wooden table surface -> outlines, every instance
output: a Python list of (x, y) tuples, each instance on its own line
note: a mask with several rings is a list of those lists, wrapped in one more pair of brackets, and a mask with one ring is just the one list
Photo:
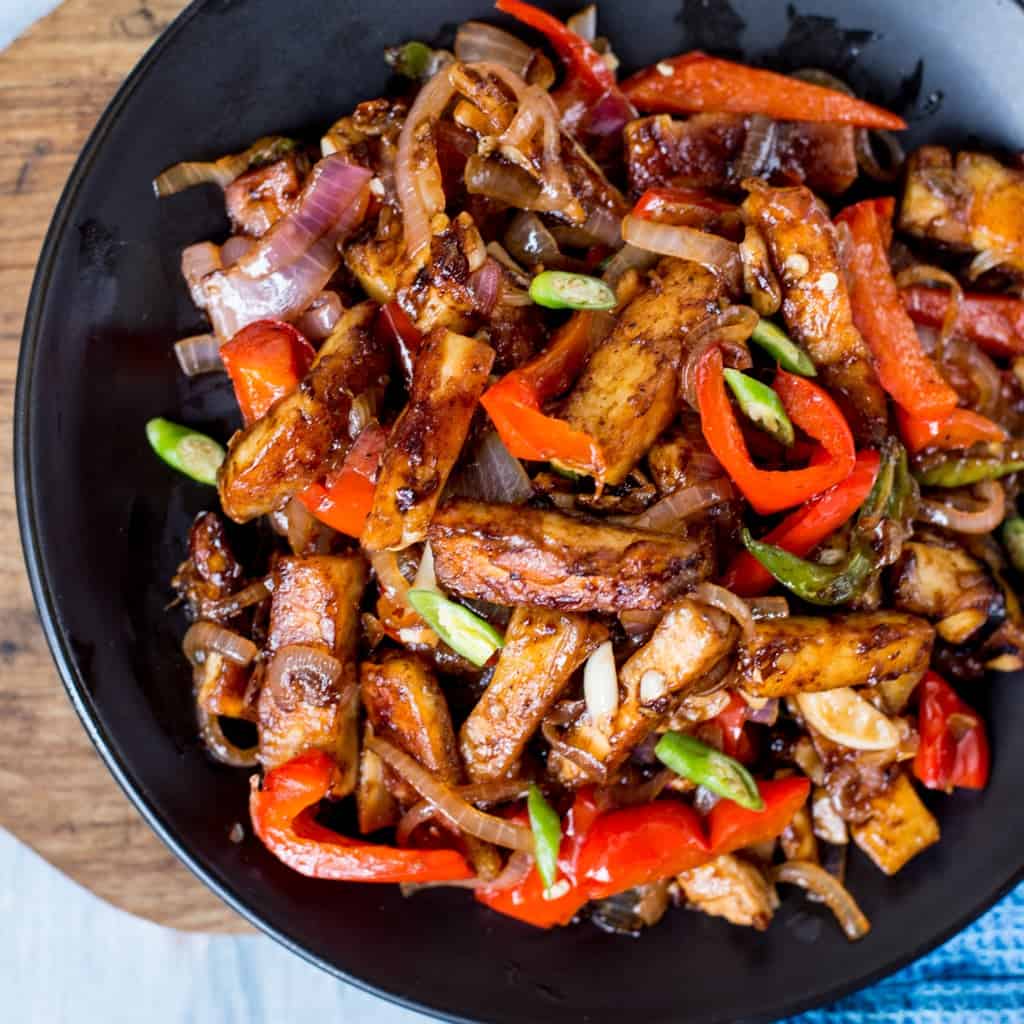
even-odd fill
[(185, 5), (179, 0), (68, 0), (0, 54), (0, 457), (0, 824), (76, 881), (116, 906), (158, 923), (187, 930), (222, 932), (247, 930), (247, 923), (190, 875), (149, 829), (103, 766), (65, 696), (38, 623), (24, 569), (16, 521), (11, 446), (14, 385), (23, 316), (43, 235), (77, 154), (115, 89), (160, 31)]

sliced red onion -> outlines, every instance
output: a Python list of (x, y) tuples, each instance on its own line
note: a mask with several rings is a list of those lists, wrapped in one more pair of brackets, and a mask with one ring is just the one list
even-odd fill
[(612, 643), (606, 640), (589, 657), (584, 666), (583, 689), (587, 711), (593, 723), (599, 726), (610, 721), (618, 708), (619, 700), (618, 679)]
[(438, 590), (433, 554), (428, 541), (424, 547), (416, 574), (412, 584), (412, 589), (421, 590)]
[(264, 684), (280, 708), (290, 708), (295, 701), (295, 688), (293, 682), (295, 676), (313, 677), (316, 693), (327, 696), (341, 677), (343, 666), (338, 659), (313, 646), (302, 644), (290, 644), (282, 647), (274, 654), (268, 665)]
[(620, 90), (616, 88), (607, 90), (589, 109), (585, 126), (587, 134), (592, 137), (603, 138), (619, 134), (628, 122), (637, 116), (636, 110)]
[(271, 576), (266, 579), (255, 581), (244, 588), (216, 602), (207, 604), (204, 609), (209, 616), (219, 619), (227, 619), (247, 608), (264, 600), (271, 595)]
[(979, 503), (974, 510), (964, 510), (954, 504), (955, 498), (954, 494), (942, 501), (927, 497), (922, 498), (918, 503), (917, 518), (941, 527), (965, 534), (989, 534), (1001, 524), (1006, 515), (1006, 495), (999, 481), (981, 481), (973, 489)]
[(188, 246), (182, 251), (180, 267), (182, 275), (188, 286), (193, 303), (200, 309), (206, 309), (207, 299), (203, 286), (204, 279), (209, 275), (222, 269), (223, 265), (220, 249), (212, 243), (205, 242)]
[(773, 698), (766, 701), (758, 708), (750, 707), (747, 712), (747, 720), (754, 723), (771, 727), (774, 726), (778, 718), (780, 707), (780, 703), (777, 698)]
[(614, 290), (623, 276), (629, 271), (636, 269), (640, 274), (651, 268), (657, 261), (658, 257), (656, 253), (626, 243), (612, 258), (605, 269), (602, 278)]
[(623, 520), (629, 525), (637, 528), (664, 532), (676, 530), (689, 519), (698, 514), (732, 499), (734, 495), (734, 490), (727, 477), (723, 476), (708, 483), (696, 484), (676, 490), (654, 504), (643, 512)]
[(725, 364), (741, 370), (751, 367), (752, 361), (745, 343), (759, 321), (759, 316), (752, 308), (744, 306), (731, 306), (707, 318), (691, 331), (685, 340), (685, 354), (679, 377), (680, 392), (684, 399), (693, 409), (697, 410), (696, 383), (696, 370), (703, 356), (709, 347), (716, 345), (722, 348)]
[(540, 263), (557, 265), (561, 257), (559, 246), (552, 233), (535, 213), (522, 210), (513, 219), (505, 235), (505, 245), (514, 258), (527, 267)]
[(748, 599), (747, 603), (755, 620), (757, 621), (789, 617), (790, 612), (788, 601), (786, 597), (779, 595), (772, 595)]
[(218, 716), (211, 713), (201, 705), (197, 704), (197, 714), (200, 736), (209, 754), (216, 760), (231, 767), (254, 768), (258, 763), (258, 746), (243, 750), (231, 742), (224, 734)]
[(220, 255), (222, 263), (225, 268), (232, 266), (249, 253), (257, 243), (255, 239), (242, 235), (234, 235), (229, 238), (221, 248)]
[(295, 325), (302, 334), (312, 341), (322, 341), (330, 335), (344, 311), (343, 303), (337, 292), (328, 290), (320, 293), (304, 313), (296, 320)]
[(182, 339), (175, 343), (174, 348), (175, 355), (184, 374), (189, 378), (202, 374), (213, 372), (222, 372), (224, 368), (219, 351), (220, 343), (215, 335), (208, 333)]
[(740, 627), (744, 637), (749, 641), (754, 635), (755, 629), (753, 616), (747, 603), (731, 591), (719, 585), (704, 581), (696, 586), (690, 595), (694, 600), (718, 609), (733, 618)]
[(502, 289), (502, 269), (494, 258), (488, 258), (480, 269), (474, 272), (469, 278), (469, 286), (474, 295), (476, 311), (485, 317), (490, 315), (497, 303)]
[(196, 185), (206, 183), (214, 183), (224, 188), (252, 166), (277, 160), (295, 147), (294, 141), (283, 137), (262, 137), (241, 153), (226, 155), (215, 161), (207, 162), (188, 161), (176, 164), (161, 173), (152, 183), (157, 197), (166, 197)]
[(783, 864), (771, 869), (769, 873), (772, 882), (794, 884), (819, 897), (833, 913), (848, 939), (852, 941), (862, 938), (870, 931), (870, 923), (848, 890), (833, 876), (818, 865), (808, 861), (788, 861)]
[(735, 284), (737, 292), (741, 274), (741, 267), (738, 244), (718, 236), (682, 225), (665, 224), (628, 215), (622, 221), (622, 237), (625, 242), (658, 254), (672, 256), (697, 262)]
[(469, 459), (464, 462), (452, 490), (461, 496), (491, 503), (508, 504), (523, 504), (533, 496), (532, 484), (520, 461), (510, 454), (496, 431), (491, 430), (485, 435)]
[(207, 653), (212, 652), (218, 653), (227, 660), (244, 667), (250, 664), (258, 654), (258, 648), (248, 639), (211, 621), (201, 620), (192, 624), (186, 633), (183, 642), (183, 652), (191, 664), (197, 665), (202, 663)]
[(496, 63), (508, 68), (519, 75), (525, 77), (534, 56), (534, 50), (512, 34), (483, 22), (469, 21), (460, 26), (456, 35), (454, 50), (457, 59), (466, 62), (476, 62), (483, 61)]

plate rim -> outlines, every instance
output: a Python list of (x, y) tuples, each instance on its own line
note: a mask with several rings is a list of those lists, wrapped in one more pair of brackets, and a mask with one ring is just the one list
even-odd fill
[[(192, 0), (159, 34), (114, 93), (80, 150), (45, 233), (32, 282), (19, 344), (13, 413), (13, 456), (17, 520), (24, 562), (40, 624), (66, 694), (94, 748), (120, 788), (150, 828), (192, 875), (259, 931), (310, 964), (364, 992), (411, 1011), (456, 1024), (480, 1024), (478, 1019), (374, 985), (306, 948), (285, 929), (269, 923), (219, 871), (192, 853), (188, 840), (169, 824), (121, 759), (118, 742), (99, 722), (98, 711), (81, 675), (76, 654), (60, 622), (59, 603), (44, 573), (31, 468), (32, 439), (29, 395), (37, 367), (36, 358), (52, 270), (69, 227), (70, 212), (104, 142), (134, 92), (184, 28), (217, 0)], [(826, 1006), (895, 974), (962, 932), (1024, 880), (1024, 850), (1019, 865), (1011, 876), (986, 890), (972, 910), (956, 919), (946, 928), (879, 967), (830, 986), (809, 997), (799, 997), (742, 1019), (750, 1024), (775, 1021)]]

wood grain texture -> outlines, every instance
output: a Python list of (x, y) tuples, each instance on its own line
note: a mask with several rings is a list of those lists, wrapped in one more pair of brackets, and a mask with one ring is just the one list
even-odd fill
[(80, 884), (119, 907), (153, 921), (185, 930), (232, 932), (248, 930), (248, 925), (192, 876), (157, 839), (119, 789), (93, 749), (61, 687), (36, 616), (24, 571), (16, 524), (11, 445), (14, 384), (22, 321), (41, 240), (78, 151), (118, 85), (157, 35), (184, 5), (180, 0), (69, 0), (0, 54), (0, 398), (0, 824)]

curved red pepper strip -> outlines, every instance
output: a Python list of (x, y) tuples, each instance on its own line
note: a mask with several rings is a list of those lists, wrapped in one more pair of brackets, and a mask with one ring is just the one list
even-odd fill
[[(978, 293), (966, 293), (963, 298), (952, 332), (974, 342), (991, 355), (1010, 358), (1024, 353), (1024, 301), (1007, 296)], [(937, 328), (942, 327), (951, 297), (947, 289), (915, 285), (902, 289), (901, 293), (904, 304), (912, 320), (920, 324)]]
[[(721, 734), (721, 749), (724, 754), (737, 760), (742, 764), (749, 765), (755, 760), (756, 754), (755, 742), (746, 727), (749, 705), (736, 691), (730, 691), (729, 702), (721, 712), (707, 722), (708, 726), (717, 727)], [(699, 733), (697, 738), (704, 738)]]
[[(857, 454), (855, 468), (847, 479), (835, 485), (786, 517), (761, 539), (803, 558), (851, 518), (866, 500), (877, 476), (880, 460), (877, 451), (865, 450)], [(759, 561), (747, 551), (741, 551), (732, 561), (725, 573), (722, 584), (742, 597), (755, 597), (767, 593), (775, 584), (775, 580)]]
[(700, 50), (658, 62), (621, 83), (622, 91), (639, 109), (652, 112), (762, 114), (773, 119), (787, 121), (837, 122), (899, 131), (908, 127), (903, 119), (884, 109), (834, 90), (768, 71), (709, 56)]
[(459, 852), (448, 849), (401, 849), (350, 839), (320, 825), (313, 819), (317, 804), (328, 793), (336, 768), (332, 759), (323, 751), (310, 751), (267, 773), (261, 789), (254, 784), (250, 799), (250, 814), (255, 833), (271, 853), (292, 869), (309, 877), (342, 881), (379, 882), (424, 882), (460, 880), (472, 877), (474, 873)]
[(984, 724), (976, 711), (962, 701), (949, 684), (934, 672), (928, 671), (917, 688), (919, 700), (918, 722), (920, 743), (913, 765), (914, 774), (926, 787), (950, 792), (954, 788), (983, 789), (988, 782), (990, 763), (990, 749)]
[(980, 414), (966, 408), (958, 408), (944, 418), (934, 419), (925, 419), (913, 416), (897, 405), (896, 414), (901, 436), (909, 453), (913, 454), (930, 447), (945, 450), (967, 448), (978, 442), (1004, 442), (1010, 438), (1008, 432), (995, 422)]
[(757, 512), (761, 514), (776, 512), (802, 503), (846, 479), (853, 471), (856, 456), (852, 433), (838, 406), (825, 391), (805, 378), (778, 369), (774, 382), (774, 387), (790, 419), (823, 447), (828, 455), (827, 461), (794, 470), (762, 470), (753, 463), (725, 388), (721, 350), (716, 346), (708, 349), (701, 358), (697, 370), (697, 391), (702, 430), (712, 452)]
[(853, 240), (848, 262), (850, 299), (855, 323), (871, 352), (880, 383), (898, 404), (916, 417), (932, 419), (947, 417), (957, 405), (958, 395), (946, 382), (924, 350), (895, 283), (888, 256), (887, 234), (891, 232), (894, 199), (888, 198), (861, 202), (845, 209), (835, 219), (848, 225)]

